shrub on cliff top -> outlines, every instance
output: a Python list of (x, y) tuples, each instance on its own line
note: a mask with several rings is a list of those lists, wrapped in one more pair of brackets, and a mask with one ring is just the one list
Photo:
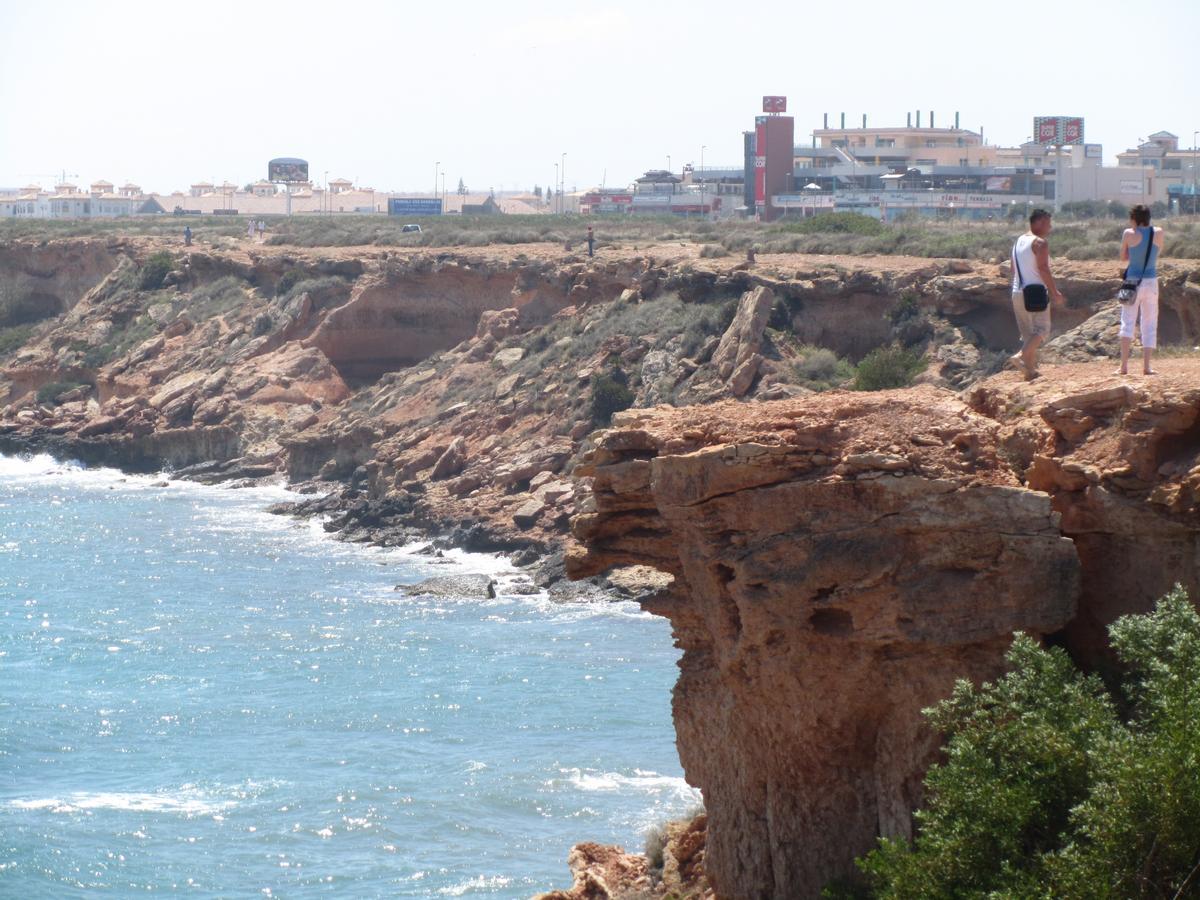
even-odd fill
[(926, 778), (928, 802), (916, 815), (919, 831), (914, 843), (888, 839), (858, 864), (869, 878), (871, 895), (881, 898), (1131, 898), (1196, 897), (1200, 886), (1200, 617), (1179, 586), (1148, 614), (1123, 617), (1110, 628), (1111, 643), (1126, 672), (1119, 699), (1109, 695), (1099, 677), (1080, 673), (1061, 649), (1044, 649), (1030, 637), (1018, 636), (1007, 656), (1011, 672), (978, 688), (963, 680), (949, 698), (926, 712), (934, 728), (946, 735), (945, 762), (931, 768)]
[(86, 385), (80, 382), (66, 381), (62, 382), (53, 382), (42, 386), (37, 392), (37, 401), (43, 405), (58, 405), (61, 396)]
[(821, 213), (820, 214), (781, 226), (779, 230), (802, 234), (850, 234), (872, 236), (881, 235), (887, 231), (887, 226), (878, 219), (857, 213), (845, 212)]
[(162, 285), (168, 273), (172, 270), (174, 263), (170, 253), (165, 251), (159, 251), (150, 256), (140, 270), (138, 283), (139, 289), (149, 291), (158, 290)]
[(926, 363), (922, 355), (918, 352), (895, 345), (886, 347), (879, 347), (867, 354), (856, 368), (854, 387), (858, 390), (871, 391), (904, 387), (910, 385), (917, 374), (924, 370)]
[(621, 369), (615, 369), (612, 373), (595, 376), (592, 383), (592, 419), (599, 424), (608, 424), (613, 414), (631, 407), (635, 397), (626, 385), (627, 377)]
[(24, 324), (0, 329), (0, 357), (6, 356), (22, 346), (28, 341), (33, 331), (33, 324)]
[(800, 356), (793, 368), (794, 373), (800, 384), (810, 390), (821, 391), (840, 386), (851, 379), (855, 373), (854, 367), (847, 361), (837, 356), (831, 349), (813, 346), (804, 346), (799, 349)]

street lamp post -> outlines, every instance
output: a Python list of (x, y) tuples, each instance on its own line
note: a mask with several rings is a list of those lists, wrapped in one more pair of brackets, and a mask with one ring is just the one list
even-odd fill
[[(556, 172), (554, 182), (556, 194), (559, 189), (559, 163), (555, 162), (555, 168)], [(555, 200), (555, 207), (554, 212), (557, 212), (557, 206), (559, 202), (559, 198), (556, 195)]]
[(1196, 130), (1193, 135), (1193, 176), (1192, 211), (1194, 215), (1198, 210), (1197, 204), (1198, 200), (1197, 195), (1197, 187), (1200, 182), (1200, 178), (1198, 178), (1197, 159), (1197, 138), (1200, 137), (1200, 130)]
[(323, 201), (325, 206), (325, 210), (327, 215), (331, 214), (331, 206), (328, 187), (328, 170), (325, 170), (323, 176), (324, 185), (323, 192)]
[(1146, 183), (1145, 166), (1144, 145), (1147, 139), (1138, 136), (1138, 151), (1139, 155), (1138, 159), (1141, 183), (1141, 196), (1143, 204), (1146, 202)]
[[(1023, 157), (1025, 173), (1025, 195), (1026, 217), (1028, 217), (1030, 210), (1030, 203), (1029, 199), (1031, 187), (1030, 180), (1030, 170), (1027, 153)], [(1034, 139), (1032, 135), (1025, 138), (1026, 145)]]
[(435, 164), (434, 193), (434, 199), (437, 199), (438, 193), (438, 176), (440, 165), (440, 161), (436, 161)]
[(672, 173), (672, 166), (671, 155), (667, 153), (668, 170), (667, 168), (668, 173)]
[(564, 194), (565, 190), (565, 160), (566, 152), (564, 151), (561, 155), (561, 164), (560, 175), (561, 179), (560, 194), (560, 214), (565, 214), (566, 210)]
[(706, 146), (702, 144), (701, 151), (701, 193), (701, 215), (706, 218), (707, 216), (705, 208), (705, 188), (706, 188), (704, 176), (704, 157)]

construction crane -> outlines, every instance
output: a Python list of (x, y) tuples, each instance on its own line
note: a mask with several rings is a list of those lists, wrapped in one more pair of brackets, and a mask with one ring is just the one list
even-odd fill
[(60, 184), (65, 183), (67, 178), (78, 178), (81, 176), (77, 173), (67, 173), (64, 167), (61, 171), (53, 173), (28, 173), (18, 176), (22, 178), (44, 178), (57, 179), (56, 184)]

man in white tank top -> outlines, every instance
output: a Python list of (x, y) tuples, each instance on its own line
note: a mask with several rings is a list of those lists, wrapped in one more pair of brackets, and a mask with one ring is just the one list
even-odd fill
[(1027, 379), (1038, 377), (1038, 349), (1051, 333), (1051, 318), (1050, 307), (1040, 311), (1026, 310), (1023, 292), (1025, 286), (1041, 285), (1046, 288), (1053, 306), (1065, 307), (1066, 299), (1058, 289), (1051, 271), (1047, 237), (1052, 229), (1051, 214), (1044, 209), (1035, 209), (1030, 216), (1029, 232), (1018, 238), (1013, 248), (1012, 303), (1022, 343), (1022, 349), (1010, 358), (1010, 363), (1021, 366)]

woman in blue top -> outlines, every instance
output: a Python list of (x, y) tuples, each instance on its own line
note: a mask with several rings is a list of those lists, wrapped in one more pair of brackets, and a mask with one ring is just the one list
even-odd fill
[[(1121, 262), (1127, 265), (1126, 280), (1139, 280), (1135, 302), (1120, 307), (1120, 375), (1128, 375), (1128, 365), (1135, 325), (1140, 317), (1141, 340), (1143, 351), (1143, 370), (1145, 375), (1157, 374), (1151, 367), (1151, 356), (1157, 342), (1157, 329), (1159, 292), (1156, 269), (1157, 261), (1164, 240), (1162, 228), (1150, 226), (1151, 211), (1144, 204), (1132, 207), (1130, 218), (1132, 226), (1124, 231), (1121, 248)], [(1147, 246), (1151, 252), (1146, 255)]]

